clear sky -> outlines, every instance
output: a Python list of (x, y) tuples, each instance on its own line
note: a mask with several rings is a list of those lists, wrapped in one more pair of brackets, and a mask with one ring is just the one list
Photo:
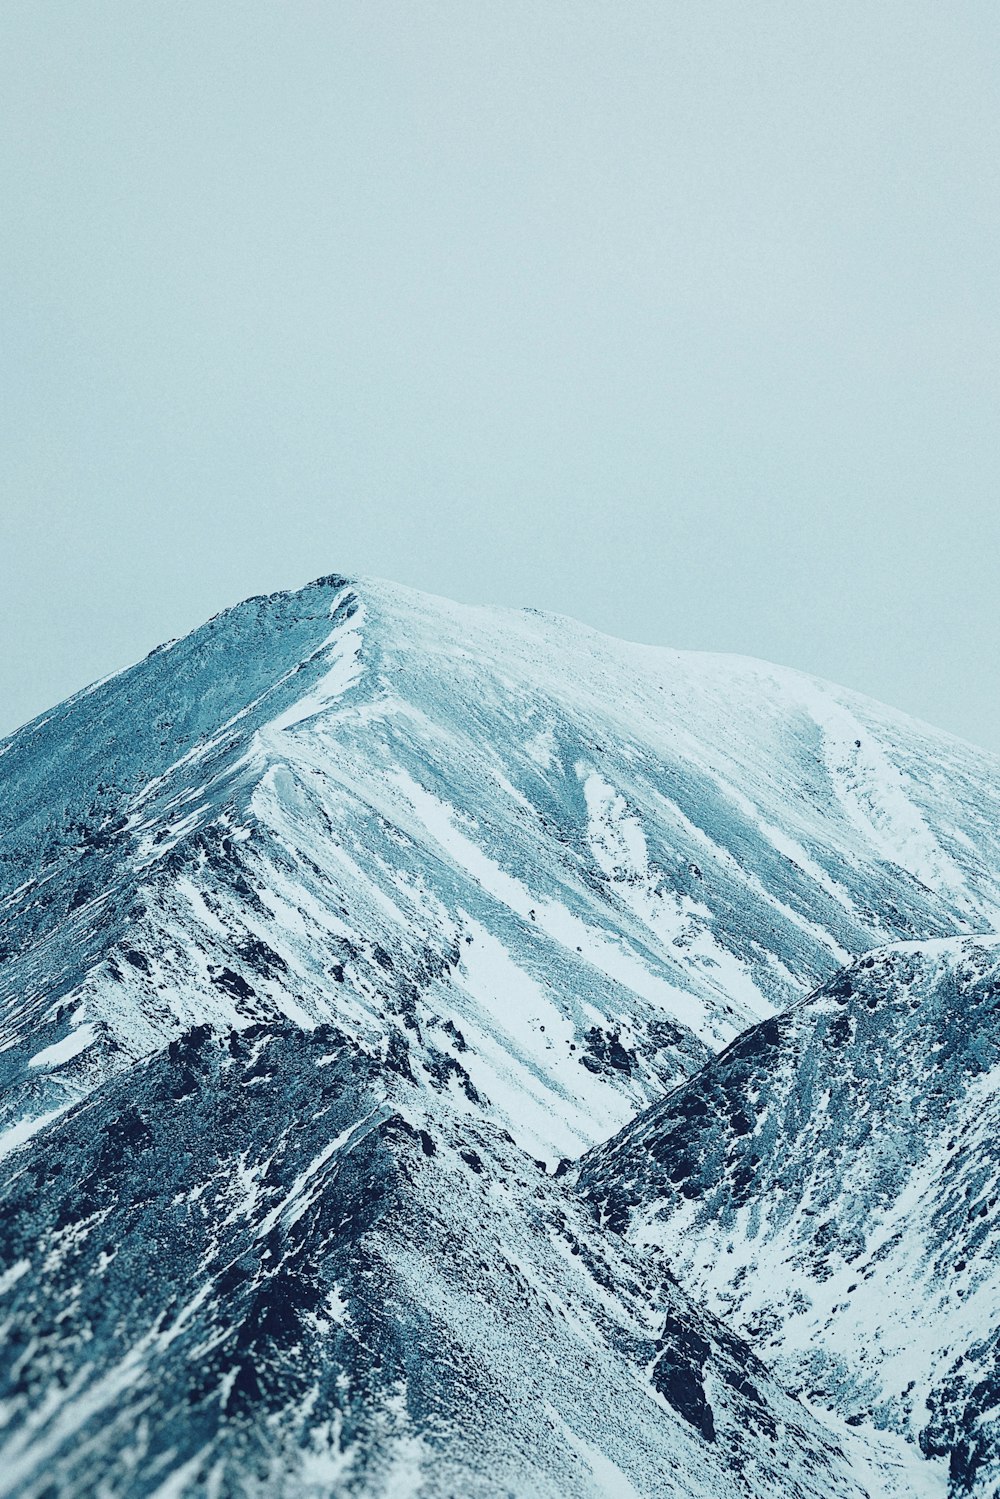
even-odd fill
[(0, 733), (247, 594), (298, 585), (328, 571), (373, 573), (466, 600), (551, 608), (631, 639), (753, 654), (820, 673), (1000, 750), (1000, 489), (1000, 6), (984, 3), (655, 0), (322, 0), (319, 4), (213, 0), (3, 0), (0, 40)]

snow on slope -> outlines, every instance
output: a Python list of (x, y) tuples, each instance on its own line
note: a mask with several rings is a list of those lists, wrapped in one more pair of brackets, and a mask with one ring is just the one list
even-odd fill
[[(512, 1492), (535, 1493), (586, 1467), (599, 1491), (612, 1465), (638, 1493), (653, 1492), (682, 1449), (678, 1494), (728, 1493), (718, 1452), (691, 1457), (683, 1430), (757, 1426), (739, 1469), (748, 1495), (877, 1492), (799, 1406), (780, 1416), (781, 1392), (736, 1384), (724, 1332), (674, 1314), (658, 1291), (643, 1314), (661, 1321), (638, 1378), (613, 1312), (594, 1378), (611, 1381), (622, 1429), (583, 1429), (551, 1380), (538, 1388), (549, 1423), (542, 1443), (534, 1409), (494, 1428), (487, 1408), (498, 1381), (521, 1379), (516, 1343), (474, 1330), (485, 1309), (506, 1304), (496, 1279), (458, 1256), (472, 1213), (492, 1254), (500, 1238), (520, 1239), (519, 1270), (552, 1309), (565, 1255), (536, 1243), (531, 1204), (540, 1192), (554, 1212), (575, 1212), (556, 1164), (609, 1136), (753, 1021), (785, 1006), (873, 943), (991, 929), (1000, 903), (1000, 799), (992, 757), (865, 700), (763, 663), (630, 646), (553, 616), (463, 607), (384, 584), (329, 577), (298, 593), (248, 601), (23, 729), (0, 746), (0, 1114), (16, 1203), (28, 1172), (44, 1203), (60, 1201), (45, 1264), (10, 1285), (42, 1321), (57, 1360), (79, 1299), (55, 1274), (63, 1248), (76, 1243), (98, 1285), (120, 1237), (130, 1243), (119, 1295), (146, 1263), (107, 1190), (82, 1200), (51, 1184), (79, 1120), (103, 1146), (82, 1171), (118, 1182), (151, 1135), (155, 1172), (167, 1173), (169, 1124), (148, 1098), (121, 1153), (125, 1097), (194, 1033), (239, 1049), (241, 1036), (346, 1034), (392, 1117), (415, 1118), (411, 1089), (436, 1137), (476, 1135), (487, 1197), (468, 1208), (480, 1174), (459, 1148), (388, 1172), (407, 1188), (366, 1253), (390, 1258), (394, 1300), (378, 1338), (408, 1346), (416, 1318), (424, 1362), (445, 1385), (467, 1358), (487, 1367), (461, 1430), (452, 1411), (440, 1443), (424, 1397), (390, 1380), (357, 1395), (367, 1425), (356, 1468), (432, 1444), (420, 1492), (447, 1494), (445, 1450), (467, 1477), (472, 1453), (498, 1464), (504, 1437), (521, 1453)], [(221, 1493), (197, 1450), (172, 1459), (164, 1416), (140, 1453), (109, 1425), (111, 1404), (149, 1362), (176, 1316), (198, 1359), (266, 1309), (202, 1278), (183, 1254), (121, 1346), (112, 1337), (100, 1376), (85, 1349), (111, 1335), (103, 1313), (79, 1321), (79, 1351), (37, 1388), (41, 1427), (12, 1390), (11, 1436), (33, 1473), (86, 1427), (97, 1463), (122, 1463), (110, 1492), (154, 1493), (157, 1471), (174, 1493)], [(365, 1116), (360, 1103), (335, 1132), (320, 1128), (311, 1157), (279, 1162), (265, 1213), (327, 1211), (327, 1163)], [(207, 1171), (253, 1195), (269, 1170), (266, 1123), (243, 1158), (234, 1141)], [(236, 1491), (251, 1469), (238, 1466), (226, 1391), (209, 1401), (205, 1441)], [(595, 1293), (571, 1277), (562, 1290), (561, 1368), (581, 1357), (580, 1310)], [(314, 1471), (330, 1478), (350, 1442), (329, 1434), (348, 1408), (330, 1394)], [(645, 1271), (606, 1264), (627, 1251), (591, 1243), (574, 1230), (604, 1290)], [(457, 1212), (448, 1238), (413, 1216), (421, 1184)], [(189, 1161), (178, 1166), (177, 1192), (217, 1215), (221, 1201)], [(447, 1379), (430, 1328), (451, 1323), (465, 1306)], [(275, 1402), (275, 1443), (298, 1447), (291, 1396)], [(348, 1354), (321, 1339), (314, 1357), (328, 1384)], [(405, 1252), (420, 1258), (420, 1233), (439, 1246), (435, 1273), (404, 1267)], [(66, 1494), (90, 1492), (95, 1468), (66, 1468)], [(274, 1266), (235, 1256), (261, 1295)], [(275, 1448), (266, 1459), (293, 1486), (299, 1459)], [(518, 1326), (528, 1348), (553, 1335), (530, 1319)], [(827, 1454), (825, 1477), (803, 1462), (809, 1446)], [(63, 1411), (62, 1380), (89, 1393)], [(636, 1470), (618, 1459), (635, 1442), (647, 1454)], [(178, 1407), (198, 1397), (178, 1379)]]
[(870, 1425), (908, 1437), (920, 1452), (948, 1460), (951, 1495), (990, 1496), (1000, 1489), (1000, 939), (964, 939), (892, 946), (861, 959), (798, 1007), (749, 1031), (709, 1065), (583, 1161), (580, 1189), (632, 1241), (665, 1252), (683, 1285), (743, 1335), (788, 1385), (855, 1426)]
[[(279, 1014), (304, 1024), (344, 1017), (374, 1046), (389, 1034), (430, 1047), (430, 1061), (488, 1099), (531, 1149), (551, 1162), (602, 1139), (752, 1021), (788, 1004), (853, 954), (886, 940), (992, 928), (1000, 899), (1000, 804), (991, 757), (864, 700), (761, 663), (627, 645), (551, 615), (464, 607), (387, 585), (330, 578), (296, 594), (250, 601), (12, 736), (2, 756), (5, 963), (0, 970), (11, 1123), (67, 1105), (101, 1077), (203, 1019), (229, 1025)], [(67, 1023), (91, 1025), (98, 1040), (64, 1067), (29, 1069), (30, 1056), (65, 1039)]]
[(614, 1494), (644, 1498), (863, 1499), (865, 1492), (835, 1438), (778, 1387), (740, 1341), (694, 1309), (656, 1266), (597, 1230), (561, 1181), (545, 1176), (496, 1126), (456, 1118), (445, 1097), (377, 1064), (332, 1026), (304, 1030), (285, 1021), (220, 1035), (198, 1027), (70, 1112), (19, 1163), (0, 1193), (11, 1267), (0, 1284), (9, 1358), (0, 1371), (0, 1495), (30, 1499), (188, 1495), (218, 1499), (375, 1499), (403, 1494), (435, 1499), (604, 1499)]

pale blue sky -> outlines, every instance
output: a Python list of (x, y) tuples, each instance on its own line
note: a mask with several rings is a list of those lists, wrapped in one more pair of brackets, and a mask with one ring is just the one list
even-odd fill
[(0, 12), (0, 732), (246, 594), (299, 584), (328, 571), (376, 573), (455, 597), (564, 611), (626, 638), (759, 655), (829, 676), (1000, 750), (998, 562), (1000, 438), (1000, 8), (990, 3), (786, 3), (337, 0), (309, 3), (6, 0)]

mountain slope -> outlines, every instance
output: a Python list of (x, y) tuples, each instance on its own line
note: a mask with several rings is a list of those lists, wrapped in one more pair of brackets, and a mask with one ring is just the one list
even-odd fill
[[(297, 594), (249, 601), (23, 730), (1, 745), (4, 948), (0, 980), (12, 1123), (47, 1114), (190, 1024), (290, 1018), (347, 1022), (371, 1044), (413, 1039), (417, 1005), (429, 1062), (484, 1095), (536, 1153), (552, 1161), (602, 1139), (754, 1020), (792, 1002), (851, 955), (886, 940), (992, 928), (1000, 900), (1000, 802), (992, 758), (851, 695), (758, 663), (628, 646), (551, 616), (465, 608), (395, 588), (329, 578)], [(65, 1063), (31, 1064), (49, 1046), (84, 1047)]]
[(336, 1480), (349, 1493), (420, 1492), (499, 1493), (746, 1494), (909, 1493), (878, 1456), (827, 1435), (730, 1334), (574, 1200), (566, 1160), (612, 1135), (752, 1023), (785, 1006), (877, 942), (990, 930), (1000, 907), (1000, 799), (994, 758), (842, 690), (761, 663), (625, 645), (553, 616), (468, 608), (382, 584), (328, 577), (297, 593), (247, 601), (0, 743), (0, 1142), (11, 1236), (0, 1272), (23, 1349), (6, 1392), (5, 1462), (25, 1493), (41, 1493), (53, 1461), (60, 1495), (88, 1494), (103, 1474), (113, 1495), (299, 1491)]
[(926, 1454), (948, 1458), (952, 1496), (1000, 1493), (1000, 939), (967, 939), (897, 945), (861, 959), (799, 1006), (748, 1031), (711, 1063), (583, 1161), (579, 1189), (631, 1241), (666, 1254), (683, 1285), (742, 1334), (785, 1383), (857, 1426), (868, 1423), (906, 1435)]
[(665, 1495), (862, 1499), (864, 1492), (832, 1438), (778, 1387), (742, 1343), (692, 1307), (652, 1262), (641, 1262), (612, 1236), (597, 1234), (562, 1182), (545, 1177), (497, 1128), (457, 1118), (444, 1099), (374, 1062), (331, 1026), (306, 1031), (286, 1021), (219, 1035), (202, 1026), (81, 1104), (23, 1153), (0, 1199), (0, 1213), (14, 1228), (4, 1286), (8, 1364), (0, 1376), (4, 1436), (0, 1494), (32, 1499), (69, 1494), (261, 1496), (542, 1496)]

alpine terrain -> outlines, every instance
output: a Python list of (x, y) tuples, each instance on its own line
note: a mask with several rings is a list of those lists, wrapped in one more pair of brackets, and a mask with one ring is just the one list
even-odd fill
[(0, 741), (0, 1494), (26, 1499), (404, 1499), (953, 1499), (1000, 1494), (1000, 940), (1000, 759), (854, 694), (760, 661), (626, 645), (555, 615), (464, 607), (380, 582), (328, 576), (298, 592), (248, 600)]

